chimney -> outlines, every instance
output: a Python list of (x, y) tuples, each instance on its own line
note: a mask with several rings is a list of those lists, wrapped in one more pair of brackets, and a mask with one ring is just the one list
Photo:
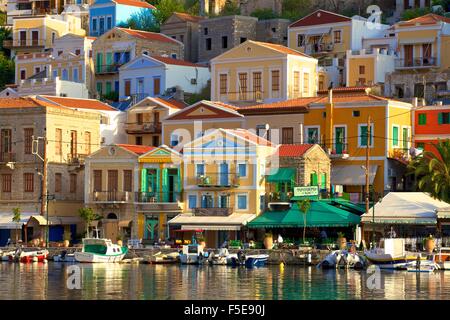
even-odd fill
[(418, 98), (417, 97), (413, 97), (412, 102), (411, 102), (413, 106), (413, 107), (417, 107), (418, 105)]

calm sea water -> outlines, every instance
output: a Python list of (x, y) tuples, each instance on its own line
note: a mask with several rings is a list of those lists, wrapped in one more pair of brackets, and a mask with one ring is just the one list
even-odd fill
[(66, 285), (68, 264), (50, 262), (46, 264), (22, 264), (0, 263), (0, 299), (144, 299), (148, 300), (183, 299), (237, 299), (241, 300), (250, 299), (370, 299), (450, 299), (450, 272), (414, 273), (401, 271), (389, 272), (382, 271), (380, 275), (381, 289), (368, 290), (366, 281), (369, 276), (365, 271), (343, 270), (319, 270), (314, 267), (288, 266), (271, 266), (255, 269), (235, 268), (224, 266), (139, 265), (119, 264), (77, 264), (81, 269), (81, 290), (69, 290)]

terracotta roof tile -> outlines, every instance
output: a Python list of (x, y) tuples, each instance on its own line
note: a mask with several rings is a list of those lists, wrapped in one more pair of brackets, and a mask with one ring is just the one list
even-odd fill
[(172, 99), (165, 99), (157, 97), (154, 97), (156, 98), (152, 98), (155, 100), (170, 106), (171, 107), (177, 109), (182, 109), (186, 107), (187, 105), (186, 103)]
[(228, 104), (220, 101), (212, 101), (210, 102), (216, 105), (230, 109), (236, 111), (240, 109), (240, 108), (233, 105)]
[(44, 101), (37, 100), (36, 98), (30, 97), (21, 97), (17, 98), (0, 98), (0, 109), (19, 108), (33, 108), (46, 107), (65, 109), (64, 107)]
[(223, 129), (227, 132), (229, 132), (240, 137), (260, 145), (269, 146), (273, 147), (275, 145), (270, 142), (270, 141), (255, 134), (245, 129)]
[(300, 19), (293, 23), (289, 26), (290, 28), (295, 27), (299, 27), (317, 25), (351, 21), (352, 19), (348, 17), (331, 12), (323, 10), (318, 10)]
[(313, 144), (295, 144), (289, 145), (291, 144), (283, 144), (281, 145), (280, 145), (277, 151), (279, 157), (296, 157), (301, 156), (306, 152), (312, 147), (315, 145)]
[(321, 99), (320, 97), (306, 97), (304, 98), (300, 98), (270, 103), (265, 104), (261, 104), (250, 106), (245, 106), (238, 109), (241, 114), (247, 114), (255, 112), (262, 112), (279, 111), (283, 111), (308, 112), (308, 105)]
[(185, 13), (175, 12), (173, 14), (177, 16), (183, 20), (193, 22), (197, 22), (201, 20), (205, 19), (207, 18), (200, 16), (196, 16)]
[(417, 24), (435, 24), (439, 22), (450, 23), (450, 18), (445, 17), (437, 14), (430, 13), (423, 16), (418, 17), (410, 20), (399, 22), (398, 25), (403, 26), (409, 26)]
[(92, 99), (70, 98), (65, 97), (51, 96), (42, 95), (42, 97), (60, 105), (66, 107), (70, 108), (85, 109), (97, 110), (110, 111), (116, 111), (118, 110), (98, 100)]
[(150, 56), (153, 58), (157, 60), (166, 64), (174, 65), (185, 66), (198, 67), (207, 68), (207, 66), (206, 65), (196, 64), (188, 61), (177, 59), (167, 57), (157, 56)]
[(151, 40), (170, 43), (174, 43), (179, 44), (179, 42), (172, 38), (160, 33), (156, 33), (152, 32), (137, 30), (126, 28), (115, 27), (118, 29), (124, 32), (125, 32), (133, 37), (143, 39)]
[(284, 46), (282, 45), (264, 42), (249, 40), (249, 41), (266, 47), (277, 51), (278, 52), (285, 54), (301, 56), (308, 57), (312, 58), (312, 57), (308, 55), (303, 53)]
[(118, 146), (134, 153), (138, 155), (141, 155), (146, 153), (154, 149), (155, 147), (140, 145), (122, 144), (117, 144), (117, 146)]
[(150, 4), (145, 1), (135, 0), (113, 0), (115, 3), (123, 5), (139, 7), (148, 8), (154, 10), (157, 8)]

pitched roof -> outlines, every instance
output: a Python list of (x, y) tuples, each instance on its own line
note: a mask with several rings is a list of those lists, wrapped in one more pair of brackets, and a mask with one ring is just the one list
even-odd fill
[(314, 144), (283, 144), (281, 145), (280, 145), (277, 151), (279, 157), (296, 157), (304, 155), (308, 150), (314, 146)]
[(290, 112), (303, 113), (308, 111), (308, 105), (321, 99), (320, 97), (307, 97), (303, 98), (299, 98), (282, 101), (264, 104), (259, 104), (257, 105), (240, 107), (238, 110), (239, 113), (244, 114), (248, 114), (259, 113), (257, 114), (266, 113), (270, 113), (277, 112), (275, 113), (286, 112)]
[(185, 21), (196, 22), (200, 21), (201, 20), (206, 19), (205, 17), (192, 15), (185, 13), (178, 12), (174, 12), (173, 15), (175, 15), (181, 19)]
[(320, 9), (300, 19), (293, 23), (289, 26), (290, 28), (295, 27), (299, 27), (317, 25), (327, 24), (332, 23), (347, 22), (352, 20), (351, 18), (338, 14)]
[(146, 153), (154, 149), (156, 147), (140, 145), (122, 144), (117, 144), (117, 146), (118, 146), (125, 149), (138, 155), (141, 155)]
[(158, 41), (163, 42), (180, 44), (178, 41), (172, 38), (160, 33), (156, 33), (152, 32), (137, 30), (126, 28), (116, 27), (117, 29), (122, 31), (132, 36), (133, 37), (142, 39)]
[(152, 9), (155, 10), (157, 8), (150, 4), (145, 1), (135, 0), (113, 0), (115, 3), (123, 5), (139, 7)]
[(275, 145), (270, 142), (270, 141), (255, 134), (245, 129), (221, 129), (227, 132), (228, 132), (244, 139), (260, 145), (269, 146), (273, 147)]
[(424, 24), (422, 25), (429, 24), (435, 24), (439, 22), (450, 23), (450, 18), (439, 15), (432, 13), (430, 13), (425, 15), (405, 21), (402, 21), (398, 23), (398, 25), (403, 26), (411, 26), (417, 24)]
[(264, 42), (249, 40), (247, 41), (252, 42), (271, 49), (284, 54), (295, 55), (299, 56), (308, 57), (312, 58), (312, 57), (308, 55), (298, 51), (292, 49), (282, 45)]
[(157, 101), (167, 105), (173, 108), (178, 109), (182, 109), (186, 107), (187, 105), (186, 103), (176, 100), (172, 98), (168, 99), (158, 98), (160, 97), (154, 97), (153, 99)]
[(57, 105), (44, 101), (39, 100), (33, 97), (16, 97), (8, 98), (10, 97), (6, 98), (0, 98), (0, 109), (25, 108), (36, 108), (43, 107), (47, 108), (48, 107), (55, 108), (66, 109), (65, 107)]
[(42, 97), (64, 107), (80, 109), (100, 110), (107, 111), (116, 111), (118, 110), (112, 107), (107, 104), (95, 99), (91, 99), (73, 98), (53, 96), (42, 95)]
[(153, 56), (152, 54), (151, 58), (153, 58), (163, 63), (171, 65), (188, 66), (194, 67), (198, 67), (207, 68), (207, 66), (206, 65), (196, 64), (188, 61), (182, 60), (167, 57), (157, 56)]
[[(209, 119), (236, 118), (244, 117), (237, 112), (238, 108), (234, 106), (219, 102), (217, 102), (202, 100), (179, 111), (167, 117), (164, 121), (177, 120), (186, 120)], [(208, 114), (192, 114), (198, 108), (209, 111)]]

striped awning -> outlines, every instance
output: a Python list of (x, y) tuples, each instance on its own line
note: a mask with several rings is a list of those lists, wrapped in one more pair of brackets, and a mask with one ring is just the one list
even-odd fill
[(181, 214), (170, 220), (167, 224), (174, 225), (181, 225), (181, 230), (194, 230), (198, 229), (209, 230), (240, 230), (244, 226), (250, 221), (255, 218), (256, 214), (244, 214), (234, 213), (228, 216), (196, 216), (189, 214)]

